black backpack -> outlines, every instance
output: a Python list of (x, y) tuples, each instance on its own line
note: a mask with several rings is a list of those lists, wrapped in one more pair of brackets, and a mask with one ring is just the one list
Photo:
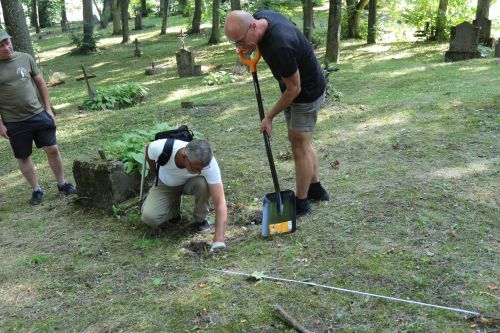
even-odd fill
[(157, 160), (156, 165), (156, 180), (155, 185), (158, 186), (158, 178), (160, 166), (163, 166), (167, 163), (171, 156), (173, 147), (175, 140), (180, 140), (188, 142), (192, 141), (194, 137), (193, 133), (186, 125), (182, 125), (176, 129), (160, 132), (155, 135), (155, 140), (167, 139), (164, 145), (163, 150)]

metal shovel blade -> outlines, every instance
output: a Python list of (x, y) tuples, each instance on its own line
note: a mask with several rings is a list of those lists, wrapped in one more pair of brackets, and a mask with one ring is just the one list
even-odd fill
[(282, 209), (282, 213), (280, 214), (278, 194), (276, 192), (267, 194), (264, 198), (263, 203), (262, 228), (262, 237), (268, 237), (275, 234), (284, 233), (290, 233), (296, 231), (296, 219), (295, 196), (294, 192), (290, 190), (281, 191)]

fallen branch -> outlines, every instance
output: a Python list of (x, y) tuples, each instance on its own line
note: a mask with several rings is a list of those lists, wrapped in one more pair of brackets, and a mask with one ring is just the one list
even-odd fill
[(301, 333), (313, 333), (304, 327), (293, 318), (279, 305), (275, 305), (274, 308), (278, 313), (281, 319), (283, 320), (292, 327), (292, 328)]

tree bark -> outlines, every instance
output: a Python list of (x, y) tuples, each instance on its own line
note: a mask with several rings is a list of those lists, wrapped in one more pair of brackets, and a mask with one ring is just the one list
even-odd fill
[(67, 32), (68, 30), (68, 24), (69, 22), (67, 18), (66, 8), (65, 4), (65, 0), (61, 0), (61, 20), (60, 25), (61, 23), (61, 28), (62, 32)]
[(14, 50), (27, 53), (34, 57), (35, 55), (27, 24), (25, 19), (25, 15), (20, 0), (1, 0), (1, 3), (6, 29), (9, 35), (12, 36), (12, 42)]
[(231, 0), (231, 11), (236, 10), (241, 10), (241, 4), (240, 0)]
[(368, 2), (368, 0), (359, 0), (359, 2), (356, 0), (346, 0), (348, 17), (347, 37), (349, 38), (360, 39), (361, 37), (359, 31), (359, 19), (363, 9), (364, 9)]
[(441, 41), (446, 39), (445, 29), (446, 27), (446, 19), (447, 21), (446, 15), (448, 4), (448, 0), (440, 0), (439, 2), (439, 6), (436, 18), (435, 31), (435, 35), (437, 40)]
[(46, 28), (51, 26), (50, 16), (49, 12), (49, 8), (50, 4), (49, 0), (39, 0), (38, 3), (38, 20), (40, 28)]
[(213, 0), (212, 22), (212, 29), (211, 36), (208, 42), (210, 44), (216, 44), (220, 43), (220, 10), (221, 0)]
[(122, 0), (112, 0), (112, 5), (113, 25), (113, 35), (120, 35), (121, 33), (121, 18), (120, 1)]
[(95, 42), (93, 36), (94, 25), (93, 18), (92, 0), (83, 0), (83, 42), (80, 51), (83, 54), (88, 54), (95, 50)]
[(329, 0), (329, 5), (328, 28), (327, 35), (326, 52), (325, 57), (328, 62), (333, 62), (338, 63), (340, 58), (339, 48), (340, 44), (341, 20), (341, 4), (342, 0)]
[(145, 0), (141, 0), (141, 16), (143, 17), (147, 17), (148, 15), (147, 5), (147, 1)]
[(312, 41), (313, 29), (313, 0), (303, 0), (303, 32), (306, 38), (310, 41)]
[(194, 5), (194, 11), (191, 29), (189, 33), (200, 33), (201, 19), (201, 12), (202, 0), (195, 0)]
[(161, 2), (163, 6), (162, 19), (162, 23), (160, 35), (166, 35), (167, 25), (167, 21), (169, 12), (169, 0), (161, 0)]
[(102, 15), (100, 21), (100, 28), (105, 29), (108, 27), (109, 21), (112, 17), (112, 0), (104, 0), (103, 5)]
[(38, 33), (40, 33), (40, 27), (38, 21), (38, 11), (37, 0), (31, 0), (30, 7), (30, 22), (31, 26), (35, 28), (35, 32)]
[(369, 0), (369, 8), (368, 23), (368, 27), (367, 44), (374, 44), (376, 43), (377, 31), (376, 24), (377, 8), (377, 0)]
[(478, 0), (476, 12), (476, 20), (488, 19), (489, 17), (489, 9), (491, 4), (491, 0)]
[(129, 26), (128, 14), (129, 0), (120, 0), (121, 13), (122, 29), (122, 44), (126, 43), (130, 41)]

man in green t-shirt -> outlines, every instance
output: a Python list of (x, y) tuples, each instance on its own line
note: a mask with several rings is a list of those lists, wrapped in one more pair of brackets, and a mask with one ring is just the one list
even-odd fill
[[(15, 157), (18, 162), (20, 171), (33, 189), (30, 203), (36, 205), (41, 203), (44, 193), (39, 185), (31, 158), (33, 140), (37, 147), (43, 149), (47, 155), (49, 165), (52, 170), (57, 181), (58, 190), (67, 195), (75, 193), (76, 189), (73, 185), (65, 181), (63, 167), (59, 149), (56, 143), (56, 119), (50, 104), (47, 86), (32, 57), (26, 53), (14, 52), (12, 47), (11, 38), (6, 31), (0, 29), (0, 136), (9, 140)], [(38, 98), (37, 91), (41, 98), (41, 104)]]

